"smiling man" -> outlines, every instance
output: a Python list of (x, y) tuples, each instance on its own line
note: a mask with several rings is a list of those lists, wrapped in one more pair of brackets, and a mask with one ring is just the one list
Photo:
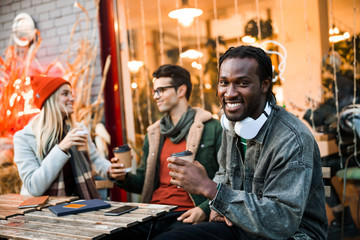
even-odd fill
[(175, 230), (159, 235), (156, 239), (228, 239), (326, 239), (328, 223), (325, 208), (325, 197), (321, 169), (320, 155), (317, 144), (307, 127), (296, 117), (277, 105), (272, 90), (272, 67), (271, 60), (262, 49), (250, 46), (242, 46), (235, 48), (231, 48), (220, 58), (219, 65), (218, 97), (225, 113), (221, 119), (221, 123), (224, 128), (221, 147), (218, 154), (219, 170), (212, 181), (208, 178), (204, 169), (200, 164), (187, 162), (179, 158), (172, 157), (168, 159), (172, 184), (180, 186), (188, 192), (205, 196), (210, 200), (211, 213), (210, 222)]
[[(187, 224), (195, 224), (205, 221), (209, 218), (210, 210), (207, 197), (188, 193), (182, 189), (170, 183), (169, 170), (167, 166), (167, 158), (173, 153), (189, 150), (193, 153), (194, 158), (202, 164), (208, 176), (212, 178), (218, 169), (217, 154), (220, 147), (222, 130), (219, 122), (212, 118), (212, 114), (202, 109), (188, 106), (192, 88), (189, 71), (177, 65), (162, 65), (153, 73), (154, 81), (153, 98), (156, 102), (159, 110), (164, 116), (154, 124), (148, 127), (143, 147), (142, 165), (137, 169), (136, 174), (126, 173), (122, 165), (115, 163), (117, 159), (112, 159), (111, 176), (116, 179), (117, 185), (128, 191), (142, 194), (141, 202), (160, 204), (167, 204), (179, 206), (175, 212), (169, 213), (157, 221), (154, 230), (154, 234)], [(119, 238), (128, 239), (146, 239), (150, 228), (149, 223), (133, 229), (121, 232)]]

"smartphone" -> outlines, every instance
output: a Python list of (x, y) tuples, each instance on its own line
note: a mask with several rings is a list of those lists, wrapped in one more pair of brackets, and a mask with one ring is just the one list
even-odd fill
[(126, 205), (119, 207), (111, 210), (109, 211), (104, 212), (104, 215), (113, 216), (117, 216), (122, 214), (127, 213), (138, 208), (138, 206)]

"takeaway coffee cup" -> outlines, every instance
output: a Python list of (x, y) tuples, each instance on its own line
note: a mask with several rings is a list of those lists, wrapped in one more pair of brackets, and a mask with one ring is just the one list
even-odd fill
[(180, 152), (171, 154), (171, 157), (178, 157), (178, 158), (186, 160), (192, 162), (194, 161), (193, 157), (193, 153), (191, 151), (187, 150)]
[[(88, 151), (87, 136), (86, 138), (86, 144), (79, 146), (77, 146), (77, 150), (80, 151)], [(81, 131), (77, 131), (76, 134), (77, 135), (86, 135), (88, 134), (87, 131), (83, 130), (79, 130)]]
[(117, 147), (113, 149), (114, 156), (119, 159), (119, 163), (122, 163), (124, 166), (126, 170), (126, 172), (130, 172), (131, 170), (132, 163), (131, 162), (131, 149), (126, 143), (125, 145)]

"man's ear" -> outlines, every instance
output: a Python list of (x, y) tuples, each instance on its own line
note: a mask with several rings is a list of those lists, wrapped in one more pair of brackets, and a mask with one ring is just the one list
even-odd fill
[(187, 87), (184, 83), (183, 85), (179, 86), (177, 90), (178, 96), (181, 96), (182, 97), (186, 95)]
[(268, 90), (271, 85), (272, 81), (272, 79), (268, 78), (264, 80), (261, 82), (261, 92), (265, 94), (266, 94)]

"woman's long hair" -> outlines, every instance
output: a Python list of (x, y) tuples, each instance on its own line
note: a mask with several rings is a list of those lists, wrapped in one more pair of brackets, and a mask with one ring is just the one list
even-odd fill
[[(61, 108), (67, 109), (59, 104), (60, 88), (59, 88), (46, 100), (39, 114), (33, 119), (31, 123), (32, 129), (36, 137), (37, 150), (36, 151), (39, 156), (43, 159), (50, 151), (53, 147), (61, 141), (64, 128), (64, 118), (61, 112)], [(69, 120), (70, 127), (73, 125), (73, 121), (70, 115), (67, 113), (66, 120)]]

